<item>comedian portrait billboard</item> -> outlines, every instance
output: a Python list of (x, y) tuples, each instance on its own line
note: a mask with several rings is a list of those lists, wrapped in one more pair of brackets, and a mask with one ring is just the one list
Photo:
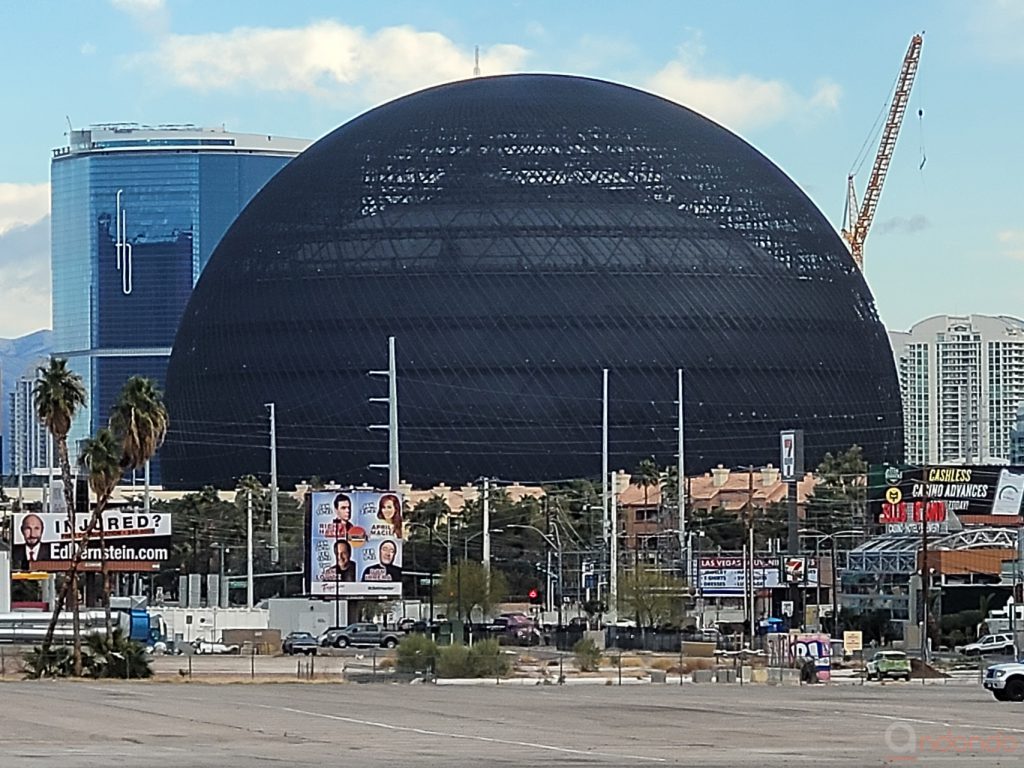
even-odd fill
[[(83, 570), (98, 571), (105, 564), (108, 571), (157, 571), (169, 557), (171, 546), (171, 515), (157, 512), (146, 513), (128, 509), (119, 511), (108, 511), (103, 514), (104, 535), (102, 546), (98, 528), (92, 531), (84, 553)], [(67, 515), (58, 513), (31, 513), (14, 514), (12, 568), (19, 571), (62, 571), (67, 569), (72, 559), (75, 543), (88, 528), (91, 515), (76, 515), (76, 537), (71, 536)]]
[(403, 501), (400, 493), (356, 490), (311, 493), (308, 536), (309, 548), (308, 557), (309, 593), (316, 596), (367, 597), (400, 597), (402, 593), (403, 521)]

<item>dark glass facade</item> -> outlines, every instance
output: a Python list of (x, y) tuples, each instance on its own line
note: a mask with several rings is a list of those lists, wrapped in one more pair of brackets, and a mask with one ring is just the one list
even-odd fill
[(386, 381), (366, 374), (387, 367), (387, 336), (396, 336), (402, 478), (414, 483), (462, 483), (483, 475), (531, 482), (601, 474), (602, 368), (610, 369), (610, 467), (630, 469), (647, 455), (672, 465), (676, 448), (676, 369), (685, 370), (685, 458), (689, 473), (717, 465), (778, 462), (778, 430), (803, 428), (810, 467), (826, 452), (860, 444), (871, 461), (898, 460), (902, 454), (902, 408), (891, 350), (867, 285), (835, 231), (786, 174), (741, 139), (688, 109), (628, 87), (569, 76), (523, 75), (469, 80), (421, 92), (382, 106), (337, 129), (294, 160), (253, 201), (223, 238), (190, 301), (177, 337), (167, 380), (173, 428), (165, 450), (165, 480), (170, 486), (226, 485), (267, 465), (266, 402), (276, 402), (280, 476), (285, 484), (316, 475), (328, 481), (382, 483), (384, 477), (366, 466), (387, 461), (387, 433), (366, 428), (386, 421), (386, 406), (368, 400), (387, 395)]
[[(75, 422), (69, 439), (72, 450), (106, 421), (110, 408), (126, 379), (132, 375), (147, 375), (163, 387), (173, 339), (195, 282), (220, 239), (240, 211), (264, 184), (306, 145), (304, 141), (274, 149), (247, 146), (250, 136), (217, 132), (214, 139), (192, 136), (200, 131), (152, 131), (121, 128), (73, 132), (72, 146), (55, 151), (52, 166), (52, 256), (54, 355), (68, 358), (71, 367), (84, 377), (89, 403)], [(130, 264), (123, 264), (119, 240), (131, 247)], [(118, 238), (118, 199), (124, 224), (122, 238)], [(160, 482), (160, 461), (153, 466), (153, 481)], [(199, 141), (219, 141), (208, 147)], [(271, 137), (257, 137), (266, 144)]]

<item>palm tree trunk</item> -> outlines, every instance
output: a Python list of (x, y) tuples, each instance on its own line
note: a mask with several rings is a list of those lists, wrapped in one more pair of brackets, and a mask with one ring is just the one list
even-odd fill
[(77, 569), (73, 569), (71, 576), (71, 586), (72, 592), (71, 596), (73, 616), (73, 672), (75, 677), (82, 677), (82, 662), (81, 639), (79, 575)]
[(44, 656), (52, 645), (57, 621), (62, 608), (66, 604), (70, 594), (73, 613), (73, 623), (74, 643), (77, 654), (76, 675), (81, 676), (81, 658), (80, 617), (78, 611), (78, 576), (90, 536), (94, 533), (109, 500), (109, 495), (100, 498), (87, 527), (80, 537), (73, 542), (74, 551), (71, 562), (67, 570), (65, 579), (54, 605), (53, 613), (41, 646), (41, 652)]
[[(64, 499), (72, 543), (75, 541), (77, 519), (75, 506), (67, 438), (67, 434), (57, 435), (56, 446), (61, 472)], [(73, 653), (74, 675), (80, 677), (82, 670), (78, 578), (77, 572), (73, 570), (69, 573), (72, 592), (73, 630)], [(56, 618), (62, 605), (58, 603), (55, 607), (55, 613), (50, 624), (55, 628)], [(52, 642), (52, 631), (47, 638)]]

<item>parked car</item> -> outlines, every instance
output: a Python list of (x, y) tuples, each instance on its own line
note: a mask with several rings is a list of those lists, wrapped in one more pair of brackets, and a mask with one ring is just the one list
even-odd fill
[(991, 692), (997, 700), (1019, 702), (1024, 701), (1024, 664), (1015, 662), (1014, 663), (996, 664), (987, 669), (983, 683), (983, 687)]
[(541, 633), (535, 622), (528, 615), (521, 613), (506, 613), (500, 615), (487, 625), (487, 632), (498, 639), (499, 644), (522, 645), (531, 646), (540, 644), (542, 637)]
[(300, 653), (307, 655), (316, 655), (318, 643), (316, 638), (311, 633), (305, 632), (293, 632), (286, 636), (282, 644), (282, 651), (288, 655), (294, 655)]
[(1012, 634), (991, 634), (981, 637), (978, 641), (956, 648), (962, 654), (970, 656), (974, 655), (1001, 654), (1014, 654), (1014, 644)]
[(397, 626), (398, 631), (407, 633), (413, 631), (418, 621), (410, 617), (404, 617), (398, 621)]
[(901, 679), (909, 681), (911, 674), (911, 664), (907, 654), (902, 651), (888, 650), (876, 651), (872, 659), (866, 663), (866, 676), (868, 680)]
[(340, 630), (326, 632), (327, 644), (337, 648), (343, 648), (351, 646), (395, 648), (398, 644), (400, 639), (397, 631), (389, 630), (384, 630), (375, 623), (354, 623)]
[(241, 649), (239, 645), (235, 644), (228, 645), (221, 642), (216, 642), (200, 640), (192, 641), (193, 653), (200, 655), (211, 654), (239, 654)]

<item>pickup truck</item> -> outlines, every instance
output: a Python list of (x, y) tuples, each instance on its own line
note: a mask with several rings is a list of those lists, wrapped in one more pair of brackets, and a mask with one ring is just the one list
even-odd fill
[(1019, 702), (1024, 701), (1024, 664), (1016, 662), (993, 665), (987, 669), (983, 682), (983, 687), (991, 692), (998, 701), (1008, 701)]
[(196, 640), (191, 643), (194, 654), (200, 655), (221, 654), (239, 655), (240, 651), (240, 646), (233, 644), (229, 645), (221, 642), (217, 642), (201, 640)]
[(328, 631), (322, 639), (321, 644), (341, 648), (352, 646), (395, 648), (398, 644), (400, 638), (398, 630), (385, 630), (373, 623), (354, 623), (342, 629)]

